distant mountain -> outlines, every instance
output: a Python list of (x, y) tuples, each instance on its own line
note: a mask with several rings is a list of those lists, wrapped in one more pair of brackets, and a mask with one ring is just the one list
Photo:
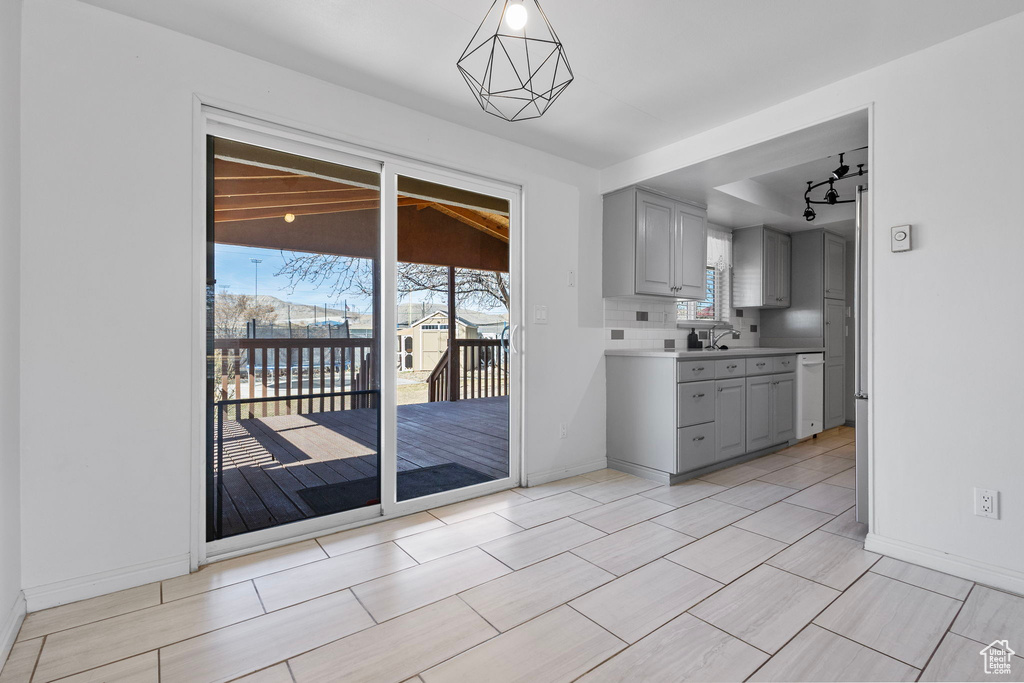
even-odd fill
[[(276, 324), (287, 324), (289, 317), (293, 324), (304, 325), (322, 322), (326, 319), (332, 321), (341, 322), (346, 319), (346, 311), (342, 308), (323, 307), (289, 302), (270, 295), (258, 295), (258, 302), (262, 305), (270, 305), (277, 315)], [(416, 302), (402, 302), (397, 305), (397, 321), (399, 325), (408, 325), (438, 311), (447, 311), (447, 306), (436, 303)], [(488, 325), (501, 324), (507, 320), (507, 315), (496, 314), (464, 309), (458, 309), (458, 316), (476, 325)], [(350, 309), (347, 315), (352, 329), (368, 328), (372, 327), (372, 318), (369, 314), (356, 312)]]

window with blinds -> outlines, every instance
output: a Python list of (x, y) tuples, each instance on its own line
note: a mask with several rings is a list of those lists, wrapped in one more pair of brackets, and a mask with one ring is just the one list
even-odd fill
[(732, 246), (732, 233), (708, 227), (707, 265), (705, 281), (705, 297), (699, 301), (678, 301), (678, 322), (728, 322), (731, 302)]

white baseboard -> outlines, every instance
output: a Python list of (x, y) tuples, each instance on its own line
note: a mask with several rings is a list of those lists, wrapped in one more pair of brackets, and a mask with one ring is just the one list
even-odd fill
[(82, 577), (24, 589), (28, 612), (32, 612), (99, 596), (186, 574), (190, 571), (189, 554), (184, 554), (164, 559)]
[(0, 626), (0, 669), (2, 669), (14, 643), (26, 615), (26, 601), (23, 593), (20, 590), (11, 609)]
[(1016, 594), (1024, 595), (1024, 572), (996, 566), (898, 540), (869, 533), (865, 541), (865, 550), (882, 554), (901, 560)]
[(526, 486), (536, 486), (553, 481), (565, 478), (599, 470), (607, 468), (607, 458), (602, 457), (572, 468), (553, 470), (526, 475)]

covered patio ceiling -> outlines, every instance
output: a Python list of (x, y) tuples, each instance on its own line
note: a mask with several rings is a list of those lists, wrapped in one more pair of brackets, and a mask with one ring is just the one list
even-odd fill
[[(380, 198), (376, 174), (217, 139), (213, 164), (213, 238), (216, 243), (373, 259), (377, 257), (380, 222)], [(410, 178), (398, 178), (398, 260), (404, 262), (502, 272), (509, 270), (509, 221), (506, 201)]]

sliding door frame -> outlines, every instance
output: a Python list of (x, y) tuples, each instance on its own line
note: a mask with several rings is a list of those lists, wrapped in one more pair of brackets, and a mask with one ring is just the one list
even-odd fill
[(394, 390), (397, 372), (393, 362), (379, 362), (379, 471), (382, 504), (286, 524), (214, 541), (206, 541), (207, 431), (206, 333), (207, 233), (207, 135), (212, 135), (338, 164), (381, 173), (380, 281), (377, 296), (382, 330), (375, 349), (381, 359), (394, 359), (395, 351), (396, 296), (397, 234), (397, 175), (405, 175), (509, 200), (510, 212), (510, 283), (513, 294), (509, 320), (514, 344), (522, 349), (523, 271), (523, 186), (494, 180), (346, 142), (270, 120), (261, 114), (245, 115), (195, 97), (193, 115), (193, 187), (192, 274), (193, 290), (192, 337), (191, 484), (190, 567), (192, 571), (207, 563), (417, 512), (519, 486), (523, 469), (522, 353), (510, 353), (510, 406), (509, 477), (402, 502), (396, 501), (397, 461), (397, 404)]
[[(521, 188), (415, 162), (394, 160), (384, 162), (384, 221), (382, 289), (386, 304), (382, 316), (382, 330), (396, 330), (398, 221), (397, 208), (397, 177), (403, 176), (507, 200), (509, 205), (510, 230), (509, 241), (509, 269), (511, 298), (509, 316), (511, 342), (509, 356), (509, 475), (504, 478), (403, 501), (396, 501), (397, 458), (388, 458), (382, 464), (382, 503), (385, 517), (400, 516), (519, 486), (522, 470), (522, 355), (516, 345), (522, 326), (523, 297), (521, 216), (522, 212), (522, 193)], [(394, 362), (382, 363), (382, 385), (388, 389), (381, 394), (382, 422), (382, 450), (397, 455), (397, 369)], [(384, 333), (382, 358), (396, 358), (397, 335)]]

